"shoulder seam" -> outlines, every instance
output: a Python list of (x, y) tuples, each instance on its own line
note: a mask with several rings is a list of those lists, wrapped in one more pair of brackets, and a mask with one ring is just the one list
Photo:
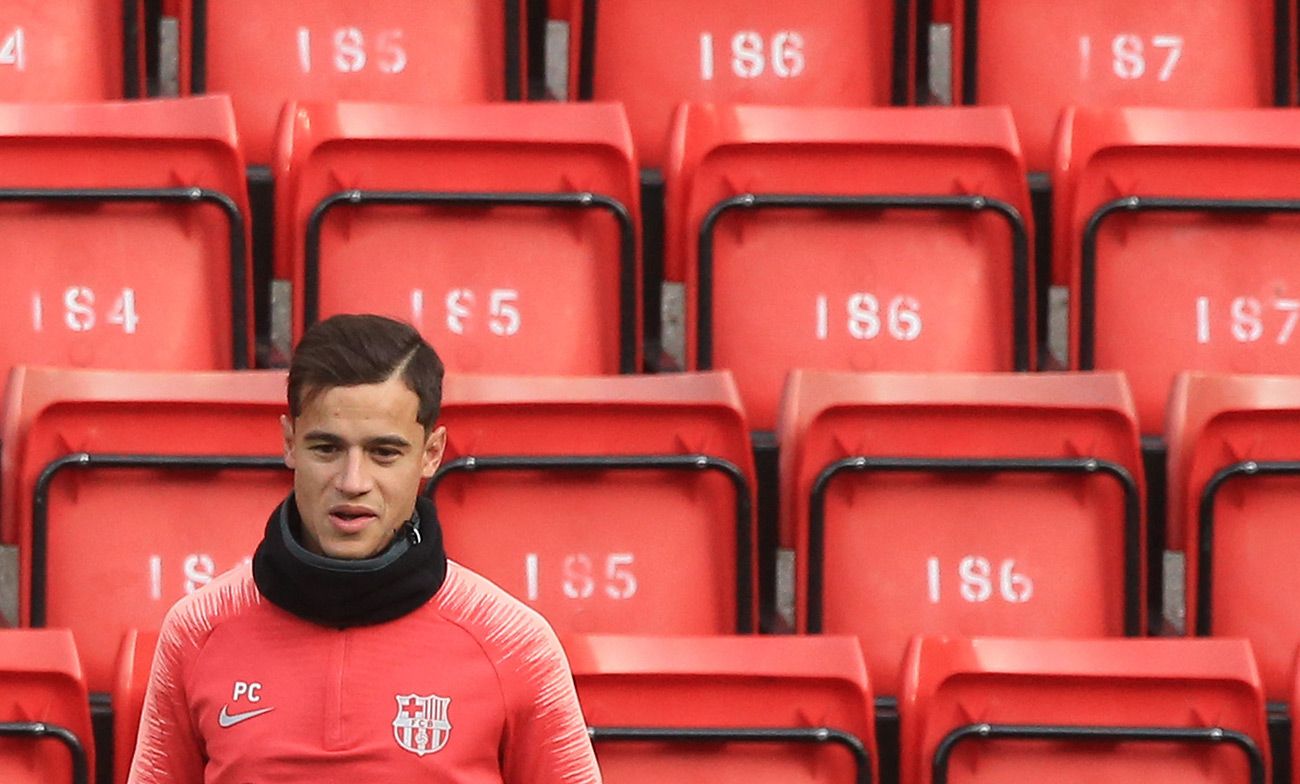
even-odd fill
[(489, 665), (495, 677), (503, 711), (505, 727), (508, 733), (513, 724), (513, 716), (500, 669), (497, 663), (490, 654), (484, 640), (462, 621), (449, 617), (439, 608), (439, 616), (449, 623), (457, 627), (474, 642)]
[[(202, 616), (204, 623), (190, 641), (193, 646), (193, 651), (186, 659), (182, 687), (187, 695), (191, 693), (197, 665), (204, 652), (211, 637), (219, 625), (240, 617), (260, 604), (254, 597), (253, 599), (239, 606), (234, 613), (219, 614), (215, 617), (206, 615)], [(235, 580), (230, 578), (224, 586), (213, 582), (178, 601), (171, 610), (182, 610), (177, 615), (193, 612), (190, 608), (208, 593), (232, 588), (229, 583), (235, 583), (234, 591), (250, 590), (255, 596), (261, 596), (252, 580), (251, 571)]]

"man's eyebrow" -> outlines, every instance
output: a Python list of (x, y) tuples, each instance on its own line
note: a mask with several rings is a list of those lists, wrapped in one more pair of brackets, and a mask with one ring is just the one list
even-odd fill
[[(379, 447), (390, 447), (407, 448), (412, 445), (410, 441), (398, 435), (391, 434), (378, 436), (365, 441), (365, 445), (370, 448)], [(333, 445), (341, 445), (345, 443), (341, 437), (334, 433), (322, 430), (313, 430), (304, 435), (304, 441), (327, 443)]]
[(333, 444), (341, 444), (344, 440), (337, 435), (328, 431), (316, 430), (307, 432), (303, 437), (305, 441), (310, 441), (325, 442)]

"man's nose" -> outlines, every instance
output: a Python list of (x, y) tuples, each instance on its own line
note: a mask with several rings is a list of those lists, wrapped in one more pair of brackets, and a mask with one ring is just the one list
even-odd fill
[(371, 489), (371, 478), (367, 470), (364, 452), (360, 449), (350, 449), (347, 454), (341, 473), (338, 478), (338, 487), (341, 492), (351, 495), (358, 495), (363, 494)]

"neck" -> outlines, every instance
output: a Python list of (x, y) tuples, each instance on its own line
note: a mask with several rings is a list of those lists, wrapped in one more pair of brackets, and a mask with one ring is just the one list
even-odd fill
[(313, 551), (304, 543), (303, 526), (291, 495), (271, 516), (262, 541), (254, 556), (254, 579), (262, 595), (273, 604), (308, 621), (339, 628), (385, 622), (407, 614), (431, 598), (441, 585), (446, 573), (446, 557), (433, 504), (426, 499), (420, 499), (411, 518), (401, 527), (405, 534), (396, 536), (376, 555), (363, 559), (338, 559)]

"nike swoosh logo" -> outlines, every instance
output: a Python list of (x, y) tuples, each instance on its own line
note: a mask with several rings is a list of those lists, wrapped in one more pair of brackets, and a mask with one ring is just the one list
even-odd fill
[(218, 718), (219, 725), (223, 728), (229, 728), (239, 723), (272, 711), (275, 708), (267, 708), (255, 710), (237, 714), (228, 714), (226, 706), (223, 705)]

